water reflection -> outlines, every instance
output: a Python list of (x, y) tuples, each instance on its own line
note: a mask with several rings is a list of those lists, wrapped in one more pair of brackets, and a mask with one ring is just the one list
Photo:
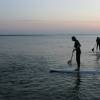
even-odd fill
[(81, 79), (80, 78), (80, 72), (79, 70), (76, 74), (76, 78), (75, 85), (74, 89), (77, 90), (79, 90), (80, 86)]
[(96, 54), (96, 60), (97, 62), (100, 58), (100, 54)]
[(79, 92), (80, 88), (80, 84), (81, 80), (80, 77), (80, 73), (79, 70), (76, 74), (75, 86), (73, 87), (74, 95), (74, 99), (76, 100), (80, 100), (79, 96), (80, 94), (80, 90)]
[(81, 83), (80, 72), (79, 71), (73, 75), (75, 75), (75, 80), (73, 84), (74, 85), (69, 88), (69, 94), (68, 92), (69, 96), (69, 99), (74, 100), (80, 100), (80, 87)]

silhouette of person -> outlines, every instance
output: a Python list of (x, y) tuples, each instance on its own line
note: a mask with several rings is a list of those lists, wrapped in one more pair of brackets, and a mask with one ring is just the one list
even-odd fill
[(100, 52), (100, 37), (97, 37), (96, 40), (97, 47), (96, 48), (98, 51), (98, 47)]
[[(96, 50), (98, 50), (98, 47), (100, 52), (100, 37), (97, 37), (96, 39)], [(94, 54), (94, 50), (95, 46), (93, 49), (92, 47), (92, 51)]]
[(72, 41), (76, 42), (74, 43), (74, 47), (73, 52), (76, 51), (76, 59), (77, 65), (77, 69), (74, 70), (78, 71), (80, 70), (80, 61), (81, 49), (80, 50), (81, 45), (79, 41), (77, 40), (75, 36), (72, 36)]

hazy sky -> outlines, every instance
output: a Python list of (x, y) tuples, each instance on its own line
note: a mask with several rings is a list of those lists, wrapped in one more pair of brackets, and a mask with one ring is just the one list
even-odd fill
[(100, 29), (100, 0), (0, 0), (0, 30), (16, 30), (27, 31), (40, 32), (45, 31), (47, 32), (52, 31), (56, 32), (57, 31), (62, 31), (75, 30), (79, 31), (80, 30), (84, 30), (82, 31), (88, 30), (99, 31)]

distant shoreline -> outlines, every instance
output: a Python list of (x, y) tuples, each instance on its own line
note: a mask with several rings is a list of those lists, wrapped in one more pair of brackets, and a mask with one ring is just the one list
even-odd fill
[(98, 36), (98, 34), (87, 34), (83, 33), (85, 34), (79, 34), (69, 33), (67, 34), (62, 33), (58, 34), (7, 34), (9, 35), (5, 34), (6, 35), (1, 34), (0, 36), (58, 36), (56, 35), (60, 36), (65, 35), (66, 36), (70, 35), (68, 36), (74, 36), (72, 35), (79, 36), (84, 36), (85, 35), (90, 36), (90, 35), (94, 36)]

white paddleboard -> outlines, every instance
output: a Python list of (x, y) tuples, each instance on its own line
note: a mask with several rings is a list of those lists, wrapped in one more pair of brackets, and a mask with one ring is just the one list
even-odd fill
[(89, 52), (89, 55), (96, 55), (94, 56), (100, 55), (100, 52), (98, 51), (94, 52)]
[(53, 73), (53, 72), (60, 73), (69, 73), (67, 74), (75, 73), (88, 74), (100, 74), (100, 72), (99, 71), (91, 70), (83, 70), (77, 71), (70, 69), (50, 69), (50, 72)]

